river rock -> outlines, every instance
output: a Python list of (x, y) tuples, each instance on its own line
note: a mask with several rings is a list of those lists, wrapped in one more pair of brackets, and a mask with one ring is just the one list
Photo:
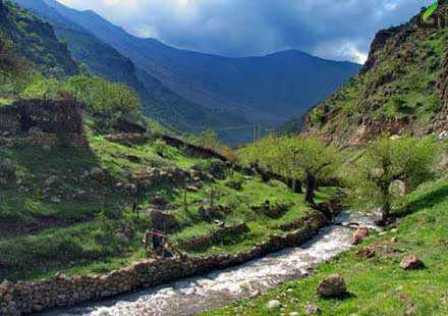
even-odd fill
[(268, 302), (267, 305), (266, 304), (268, 310), (272, 310), (279, 309), (281, 306), (281, 302), (277, 300), (272, 300)]
[(412, 255), (404, 257), (400, 264), (400, 267), (405, 270), (415, 270), (424, 268), (425, 265), (424, 264), (418, 257), (414, 255)]
[(369, 236), (369, 229), (366, 227), (359, 227), (354, 233), (353, 235), (352, 242), (353, 245), (356, 245), (360, 243)]
[(328, 277), (322, 281), (319, 285), (318, 289), (318, 293), (321, 297), (328, 298), (340, 298), (346, 295), (347, 294), (347, 290), (345, 281), (343, 277), (339, 274), (333, 274)]

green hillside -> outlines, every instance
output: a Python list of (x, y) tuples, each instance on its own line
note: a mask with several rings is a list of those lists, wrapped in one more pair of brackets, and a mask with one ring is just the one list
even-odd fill
[[(436, 132), (442, 133), (447, 120), (443, 115), (446, 98), (441, 89), (446, 83), (446, 43), (448, 39), (448, 29), (444, 27), (433, 27), (425, 28), (419, 25), (420, 16), (416, 16), (408, 23), (379, 32), (372, 44), (368, 60), (360, 74), (309, 113), (306, 118), (304, 133), (318, 134), (329, 140), (338, 143), (358, 144), (368, 140), (380, 133), (388, 132), (392, 134), (410, 133), (420, 135)], [(440, 5), (437, 14), (447, 19), (447, 3)]]
[[(305, 203), (303, 195), (295, 193), (283, 182), (263, 178), (252, 170), (234, 166), (209, 149), (191, 146), (187, 143), (171, 143), (161, 128), (142, 116), (138, 95), (125, 85), (86, 74), (71, 76), (70, 71), (59, 77), (49, 69), (64, 69), (66, 60), (72, 61), (66, 46), (57, 41), (51, 26), (8, 2), (5, 7), (1, 6), (0, 23), (10, 26), (1, 39), (9, 44), (3, 47), (0, 62), (2, 79), (7, 80), (11, 90), (1, 92), (0, 125), (0, 279), (19, 280), (47, 277), (59, 271), (74, 274), (107, 272), (148, 256), (141, 242), (145, 231), (154, 228), (167, 231), (170, 239), (180, 250), (192, 256), (221, 253), (234, 253), (249, 249), (277, 234), (282, 234), (299, 225), (304, 218), (318, 213)], [(323, 186), (318, 192), (317, 201), (326, 200), (335, 190)], [(46, 52), (46, 60), (54, 57), (54, 64), (37, 63), (44, 55), (34, 56), (35, 49)], [(207, 135), (200, 143), (215, 147), (217, 143), (213, 135)], [(154, 217), (153, 212), (162, 212), (166, 218), (164, 228)], [(31, 43), (36, 47), (21, 55), (24, 43)], [(21, 30), (22, 20), (35, 26), (32, 32), (28, 27)], [(236, 157), (230, 150), (220, 146), (230, 159)], [(20, 42), (8, 41), (9, 37), (20, 36)], [(196, 248), (195, 241), (203, 239), (207, 241)], [(235, 232), (231, 229), (245, 225), (243, 231)], [(222, 235), (221, 228), (230, 229), (230, 233)], [(27, 65), (24, 72), (20, 65)]]
[(77, 73), (78, 69), (76, 64), (71, 57), (66, 45), (58, 41), (51, 26), (43, 22), (28, 12), (9, 2), (0, 5), (0, 29), (4, 36), (14, 42), (16, 52), (24, 57), (35, 65), (40, 70), (45, 72), (46, 74), (58, 76), (71, 75)]
[[(255, 316), (270, 315), (310, 315), (308, 311), (311, 305), (314, 310), (319, 309), (319, 315), (442, 315), (448, 314), (447, 289), (448, 271), (447, 267), (448, 261), (447, 248), (448, 232), (446, 228), (448, 217), (446, 210), (448, 204), (446, 199), (448, 183), (445, 179), (423, 185), (417, 192), (408, 198), (407, 207), (408, 215), (399, 222), (396, 227), (391, 227), (381, 234), (375, 233), (368, 240), (351, 251), (317, 267), (311, 277), (288, 283), (255, 299), (241, 302), (220, 310), (202, 314), (211, 316), (230, 315), (246, 315)], [(350, 295), (344, 299), (322, 299), (316, 293), (317, 287), (323, 279), (334, 273), (340, 273), (345, 278)], [(414, 271), (406, 271), (400, 268), (400, 261), (408, 254), (416, 254), (426, 265), (425, 269)], [(275, 310), (268, 310), (267, 305), (270, 300), (279, 300), (282, 307)], [(369, 251), (374, 255), (365, 255)]]

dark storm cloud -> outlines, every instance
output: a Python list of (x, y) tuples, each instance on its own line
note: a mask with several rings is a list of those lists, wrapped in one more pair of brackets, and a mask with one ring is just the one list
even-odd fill
[(430, 3), (431, 0), (214, 0), (62, 0), (60, 1), (81, 9), (93, 9), (112, 21), (124, 27), (129, 31), (140, 36), (155, 37), (168, 44), (183, 48), (230, 56), (260, 55), (284, 49), (298, 49), (327, 58), (361, 61), (365, 58), (370, 43), (374, 35), (379, 29), (402, 23), (419, 12), (420, 8)]

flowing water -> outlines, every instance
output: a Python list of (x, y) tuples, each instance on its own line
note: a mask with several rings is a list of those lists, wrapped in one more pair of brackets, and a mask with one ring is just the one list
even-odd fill
[(335, 224), (322, 229), (314, 239), (300, 247), (287, 249), (263, 258), (254, 260), (243, 265), (215, 272), (202, 276), (182, 280), (158, 287), (118, 297), (112, 300), (89, 304), (64, 310), (58, 310), (42, 315), (49, 316), (76, 316), (80, 315), (101, 316), (135, 316), (158, 315), (162, 316), (179, 315), (190, 315), (213, 308), (223, 307), (237, 300), (257, 295), (286, 281), (306, 276), (315, 265), (330, 259), (338, 254), (347, 250), (351, 247), (353, 228), (349, 227), (357, 224), (375, 229), (374, 222), (376, 216), (370, 215), (342, 213), (337, 219)]

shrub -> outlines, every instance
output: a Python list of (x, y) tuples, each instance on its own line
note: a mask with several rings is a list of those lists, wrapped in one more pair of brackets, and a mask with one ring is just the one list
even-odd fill
[(393, 203), (397, 201), (403, 195), (414, 190), (418, 185), (427, 180), (433, 175), (433, 167), (438, 156), (439, 149), (433, 138), (429, 137), (421, 139), (406, 136), (398, 139), (393, 139), (389, 137), (383, 137), (369, 145), (364, 156), (356, 164), (356, 170), (350, 169), (351, 177), (348, 177), (350, 188), (350, 202), (357, 207), (380, 207), (383, 215), (383, 222), (387, 221), (390, 216)]

